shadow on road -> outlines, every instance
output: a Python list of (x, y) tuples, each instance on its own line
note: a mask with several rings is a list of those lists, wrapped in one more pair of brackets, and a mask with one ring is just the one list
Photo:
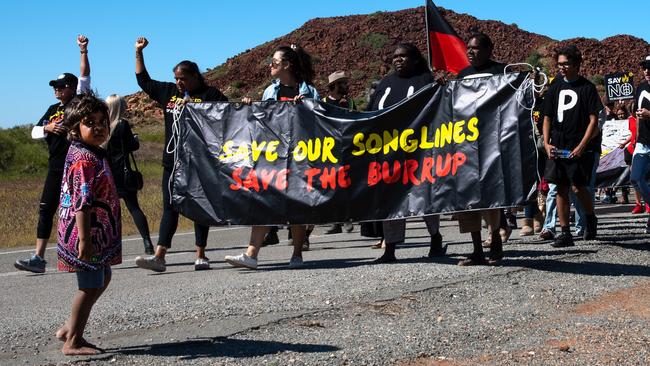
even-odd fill
[(328, 345), (312, 344), (299, 344), (268, 341), (232, 339), (225, 337), (217, 337), (213, 338), (204, 338), (179, 342), (164, 343), (107, 349), (107, 352), (126, 355), (143, 355), (169, 357), (175, 357), (179, 360), (189, 360), (202, 358), (223, 357), (241, 358), (250, 357), (255, 357), (286, 352), (310, 353), (333, 352), (340, 348)]
[(576, 274), (598, 276), (639, 276), (650, 277), (650, 267), (646, 266), (611, 263), (593, 262), (567, 262), (559, 260), (545, 259), (515, 259), (507, 258), (502, 261), (501, 266), (508, 267), (520, 267), (543, 271), (562, 273)]

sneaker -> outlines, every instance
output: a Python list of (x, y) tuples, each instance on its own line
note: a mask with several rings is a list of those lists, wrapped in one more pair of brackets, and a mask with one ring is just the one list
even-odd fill
[(354, 227), (352, 223), (345, 223), (343, 224), (343, 228), (347, 233), (351, 233), (354, 229)]
[(553, 240), (555, 237), (555, 233), (552, 231), (548, 229), (543, 229), (540, 233), (539, 235), (540, 239), (545, 240)]
[(550, 244), (553, 247), (558, 248), (569, 247), (574, 246), (573, 238), (571, 234), (569, 233), (561, 232), (556, 236), (554, 242)]
[(304, 262), (302, 258), (303, 257), (296, 256), (292, 256), (289, 263), (289, 268), (295, 269), (296, 268), (300, 268), (304, 267)]
[(197, 258), (195, 262), (194, 267), (195, 271), (205, 270), (209, 270), (210, 268), (209, 258)]
[(44, 273), (46, 269), (47, 262), (39, 256), (34, 254), (28, 259), (21, 259), (17, 260), (14, 264), (15, 268), (20, 270), (27, 271), (35, 273)]
[(154, 271), (155, 272), (166, 272), (166, 263), (164, 259), (161, 259), (155, 256), (138, 256), (135, 260), (135, 264), (140, 268)]
[(224, 257), (224, 260), (231, 265), (235, 267), (243, 267), (251, 269), (257, 269), (257, 259), (249, 256), (244, 253), (234, 256), (230, 256), (228, 255)]
[(613, 200), (611, 196), (605, 196), (607, 197), (603, 198), (601, 202), (604, 204), (611, 204)]
[(597, 218), (595, 214), (591, 215), (587, 215), (586, 220), (586, 227), (584, 231), (583, 238), (585, 240), (593, 240), (596, 238), (597, 234)]
[(631, 213), (634, 214), (640, 214), (644, 212), (644, 207), (639, 203), (638, 202), (632, 210)]
[(584, 229), (580, 229), (575, 231), (575, 235), (573, 235), (580, 238), (584, 236), (585, 231)]
[(324, 232), (325, 235), (335, 234), (342, 233), (342, 228), (341, 224), (332, 224), (329, 229)]
[(310, 242), (308, 236), (307, 238), (306, 236), (305, 241), (302, 245), (302, 251), (309, 251), (310, 249)]

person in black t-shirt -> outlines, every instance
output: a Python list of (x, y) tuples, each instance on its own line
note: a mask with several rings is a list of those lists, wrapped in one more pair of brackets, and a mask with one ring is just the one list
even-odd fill
[[(344, 71), (336, 71), (328, 76), (328, 95), (322, 99), (324, 102), (338, 107), (350, 110), (356, 110), (356, 106), (353, 99), (349, 97), (349, 79)], [(349, 223), (342, 224), (338, 223), (334, 223), (323, 233), (327, 235), (341, 233), (343, 230), (343, 226), (345, 226), (345, 231), (349, 233), (353, 231), (353, 225)]]
[[(162, 186), (163, 212), (160, 224), (159, 237), (154, 256), (140, 256), (136, 258), (136, 266), (162, 273), (166, 270), (165, 255), (170, 246), (178, 224), (179, 214), (171, 205), (170, 179), (174, 162), (172, 150), (177, 147), (170, 144), (175, 111), (186, 102), (227, 101), (226, 97), (217, 89), (207, 85), (196, 63), (187, 60), (182, 61), (173, 68), (175, 83), (152, 80), (146, 69), (143, 56), (143, 50), (148, 44), (148, 39), (139, 36), (135, 44), (135, 60), (136, 76), (138, 84), (149, 97), (158, 103), (163, 110), (165, 130), (165, 145), (162, 163), (163, 167)], [(194, 222), (196, 251), (195, 270), (201, 270), (210, 268), (208, 259), (205, 255), (209, 227)]]
[[(456, 214), (461, 234), (470, 232), (473, 245), (473, 252), (465, 259), (461, 260), (458, 264), (462, 266), (497, 264), (503, 257), (503, 241), (507, 240), (512, 230), (502, 218), (506, 218), (501, 213), (502, 209), (490, 209), (486, 210), (460, 212)], [(492, 40), (485, 33), (475, 33), (470, 36), (467, 46), (467, 55), (470, 62), (469, 66), (459, 72), (456, 78), (473, 78), (490, 76), (503, 73), (505, 65), (494, 61), (491, 59), (494, 46)], [(484, 245), (481, 238), (481, 219), (486, 220), (489, 233)], [(487, 261), (483, 251), (483, 245), (491, 248), (489, 258)], [(505, 229), (503, 238), (499, 231), (501, 225)]]
[(586, 213), (586, 226), (583, 237), (586, 241), (595, 239), (597, 231), (597, 221), (594, 211), (593, 202), (588, 188), (594, 165), (595, 152), (600, 148), (598, 138), (598, 114), (603, 107), (594, 84), (579, 75), (582, 58), (580, 51), (574, 46), (567, 46), (556, 51), (556, 60), (562, 77), (552, 84), (546, 94), (543, 113), (544, 117), (543, 129), (545, 150), (549, 159), (546, 166), (545, 177), (549, 182), (557, 185), (557, 209), (561, 228), (561, 232), (551, 245), (555, 247), (565, 247), (574, 245), (570, 229), (569, 218), (570, 203), (569, 198), (569, 189), (572, 188)]
[[(646, 180), (646, 176), (650, 168), (650, 56), (647, 56), (640, 64), (643, 70), (644, 81), (637, 87), (635, 98), (637, 105), (636, 115), (637, 123), (637, 130), (636, 144), (632, 160), (631, 176), (631, 180), (637, 190), (643, 197), (646, 203), (650, 202), (650, 187)], [(650, 234), (650, 215), (648, 219), (645, 232)]]
[[(377, 86), (368, 106), (368, 110), (372, 111), (384, 109), (396, 104), (409, 97), (417, 91), (435, 82), (427, 63), (420, 51), (416, 46), (410, 43), (399, 43), (393, 54), (392, 64), (395, 71), (383, 78)], [(396, 262), (395, 251), (396, 246), (404, 243), (405, 237), (406, 223), (405, 219), (382, 221), (383, 240), (385, 246), (383, 255), (376, 259), (376, 263)], [(445, 255), (446, 247), (442, 247), (442, 237), (439, 231), (439, 215), (431, 215), (422, 217), (431, 236), (429, 255), (431, 258)]]
[(77, 38), (77, 43), (80, 49), (80, 80), (72, 74), (68, 73), (61, 74), (58, 78), (49, 82), (49, 86), (54, 88), (54, 95), (58, 102), (50, 106), (32, 130), (32, 137), (36, 139), (45, 138), (49, 150), (48, 170), (40, 201), (35, 253), (29, 259), (18, 259), (14, 265), (16, 269), (38, 273), (45, 273), (46, 263), (44, 256), (48, 241), (51, 234), (53, 219), (59, 205), (60, 194), (65, 160), (70, 144), (67, 138), (67, 130), (63, 125), (65, 110), (71, 100), (77, 95), (90, 90), (90, 64), (88, 60), (88, 38), (80, 34)]

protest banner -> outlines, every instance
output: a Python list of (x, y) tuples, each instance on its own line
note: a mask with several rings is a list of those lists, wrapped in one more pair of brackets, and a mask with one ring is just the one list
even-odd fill
[(342, 109), (309, 99), (300, 104), (270, 101), (256, 102), (249, 106), (235, 103), (206, 103), (188, 104), (180, 117), (175, 169), (173, 176), (173, 202), (185, 216), (204, 224), (295, 224), (379, 220), (522, 204), (530, 194), (536, 179), (536, 159), (530, 111), (523, 107), (533, 105), (530, 89), (520, 88), (526, 75), (513, 73), (489, 77), (450, 81), (444, 85), (430, 85), (390, 108), (375, 112), (356, 112)]

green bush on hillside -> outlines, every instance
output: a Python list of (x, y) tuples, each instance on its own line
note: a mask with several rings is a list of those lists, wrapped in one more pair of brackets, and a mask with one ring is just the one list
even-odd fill
[(48, 161), (48, 155), (47, 146), (44, 140), (35, 140), (31, 139), (31, 126), (19, 126), (8, 129), (0, 129), (0, 171), (11, 173), (13, 175), (30, 174), (46, 170)]
[(382, 33), (372, 32), (373, 33), (368, 33), (362, 36), (359, 42), (363, 45), (371, 47), (373, 50), (378, 51), (382, 49), (387, 44), (389, 40), (388, 36)]

